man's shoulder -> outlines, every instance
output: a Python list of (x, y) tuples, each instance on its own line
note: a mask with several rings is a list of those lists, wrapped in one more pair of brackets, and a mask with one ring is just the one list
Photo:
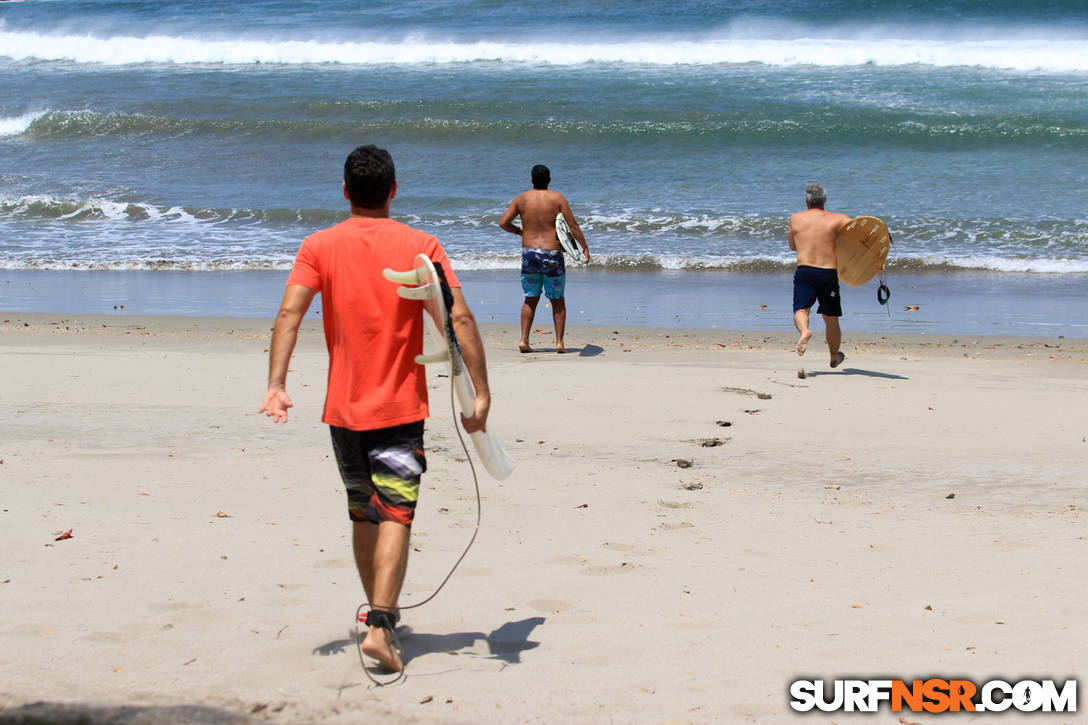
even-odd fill
[(391, 218), (369, 219), (361, 222), (356, 218), (350, 218), (343, 222), (314, 232), (303, 241), (302, 248), (309, 249), (312, 254), (322, 255), (344, 245), (356, 243), (360, 240), (369, 243), (398, 246), (408, 244), (425, 251), (439, 242), (432, 234)]
[(564, 206), (569, 206), (564, 195), (557, 191), (548, 189), (546, 190), (541, 190), (541, 195), (539, 198), (538, 207), (543, 211), (547, 211), (548, 215), (563, 211)]
[(534, 196), (538, 198), (542, 198), (552, 200), (560, 200), (566, 198), (561, 193), (552, 189), (537, 189), (533, 188), (522, 192), (517, 198), (520, 199), (526, 199)]
[(790, 225), (794, 226), (802, 222), (810, 217), (810, 210), (802, 210), (804, 211), (799, 211), (792, 214), (789, 219)]
[(350, 226), (352, 219), (351, 217), (328, 227), (325, 227), (314, 232), (307, 238), (307, 241), (314, 239), (319, 240), (337, 236), (345, 233)]
[(309, 238), (330, 238), (369, 232), (371, 233), (412, 234), (431, 236), (431, 234), (391, 217), (351, 217), (341, 222), (314, 232)]

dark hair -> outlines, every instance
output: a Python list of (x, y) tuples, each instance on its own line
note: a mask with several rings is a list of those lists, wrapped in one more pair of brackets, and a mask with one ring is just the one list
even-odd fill
[(535, 189), (547, 189), (551, 179), (550, 174), (550, 170), (544, 165), (539, 164), (532, 167), (531, 174), (532, 184)]
[(385, 150), (372, 145), (356, 147), (347, 158), (344, 169), (344, 181), (352, 205), (360, 208), (371, 209), (381, 208), (387, 200), (395, 182), (395, 167), (390, 154)]

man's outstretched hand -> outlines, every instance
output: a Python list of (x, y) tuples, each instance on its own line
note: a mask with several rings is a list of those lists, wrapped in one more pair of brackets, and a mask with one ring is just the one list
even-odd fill
[(258, 413), (263, 413), (272, 418), (274, 423), (286, 423), (288, 419), (287, 409), (293, 407), (293, 403), (285, 390), (275, 389), (270, 389), (267, 393), (262, 406)]

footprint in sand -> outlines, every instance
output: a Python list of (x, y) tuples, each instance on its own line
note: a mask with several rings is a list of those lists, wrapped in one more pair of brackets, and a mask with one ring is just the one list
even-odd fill
[(617, 565), (605, 566), (589, 566), (584, 569), (582, 573), (595, 576), (604, 576), (621, 574), (630, 572), (639, 567), (632, 563), (624, 561)]
[(637, 551), (641, 553), (648, 553), (643, 547), (617, 542), (605, 542), (601, 547), (607, 549), (614, 551), (628, 552), (633, 551)]
[(719, 390), (723, 392), (729, 392), (754, 396), (761, 400), (769, 400), (773, 397), (771, 394), (759, 392), (751, 389), (736, 387), (723, 387)]

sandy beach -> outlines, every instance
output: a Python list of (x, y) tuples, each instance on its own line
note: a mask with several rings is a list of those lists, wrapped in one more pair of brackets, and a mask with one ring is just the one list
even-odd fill
[[(845, 324), (845, 365), (831, 371), (819, 332), (802, 359), (793, 352), (794, 334), (581, 326), (568, 330), (569, 356), (549, 353), (550, 325), (538, 324), (537, 354), (518, 355), (513, 325), (484, 325), (494, 402), (491, 425), (519, 466), (506, 482), (481, 476), (482, 524), (474, 548), (434, 602), (406, 612), (400, 631), (409, 661), (403, 683), (378, 689), (365, 678), (352, 641), (352, 622), (362, 594), (351, 559), (349, 522), (321, 411), (326, 358), (319, 322), (307, 321), (287, 384), (295, 403), (290, 423), (278, 427), (256, 413), (265, 391), (269, 320), (0, 314), (0, 486), (0, 723), (45, 706), (160, 708), (123, 722), (483, 722), (660, 723), (899, 722), (900, 713), (798, 715), (789, 708), (788, 685), (797, 678), (1082, 678), (1088, 667), (1088, 632), (1082, 624), (1088, 577), (1085, 465), (1088, 461), (1088, 339), (852, 334)], [(451, 422), (447, 378), (432, 374), (428, 458), (403, 605), (421, 601), (437, 587), (472, 536), (477, 508), (473, 482)], [(955, 722), (1017, 721), (963, 714)], [(1048, 717), (1047, 722), (1082, 721), (1077, 713)], [(908, 713), (910, 722), (931, 723), (942, 718)]]

